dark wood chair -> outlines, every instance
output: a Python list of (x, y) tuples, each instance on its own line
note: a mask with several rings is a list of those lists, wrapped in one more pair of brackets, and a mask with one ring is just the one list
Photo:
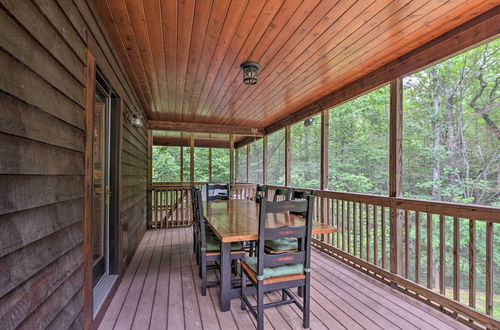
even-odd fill
[(255, 201), (257, 202), (262, 198), (266, 199), (267, 201), (268, 195), (268, 186), (266, 185), (261, 185), (257, 184), (256, 188)]
[(277, 188), (275, 191), (273, 198), (274, 203), (275, 202), (278, 201), (279, 196), (283, 196), (283, 200), (290, 200), (291, 198), (291, 196), (292, 190), (287, 188)]
[[(202, 280), (201, 291), (202, 295), (205, 296), (207, 288), (208, 287), (219, 285), (219, 281), (207, 281), (207, 271), (211, 269), (215, 269), (219, 268), (220, 262), (220, 240), (211, 231), (207, 231), (206, 219), (203, 214), (203, 207), (201, 193), (201, 189), (195, 189), (195, 202), (197, 205), (193, 210), (197, 214), (193, 213), (198, 225), (199, 244), (199, 258), (200, 276)], [(231, 244), (231, 259), (233, 262), (233, 270), (235, 269), (234, 265), (236, 265), (236, 261), (245, 257), (245, 251), (244, 251), (241, 243), (236, 242)], [(209, 262), (215, 262), (215, 264), (208, 265)]]
[[(242, 275), (241, 306), (244, 311), (248, 307), (251, 313), (257, 320), (257, 329), (264, 329), (264, 308), (280, 306), (286, 304), (295, 303), (303, 313), (303, 327), (308, 329), (310, 317), (310, 279), (312, 218), (313, 208), (313, 196), (309, 196), (303, 201), (293, 201), (269, 202), (264, 199), (260, 199), (259, 226), (259, 236), (257, 257), (248, 257), (241, 262)], [(266, 228), (266, 218), (268, 213), (278, 213), (292, 211), (306, 214), (306, 221), (304, 226), (291, 226), (276, 228)], [(265, 241), (269, 239), (273, 240), (283, 238), (294, 238), (298, 240), (300, 248), (296, 251), (279, 254), (267, 254), (265, 248)], [(264, 304), (264, 293), (275, 290), (282, 290), (282, 300)], [(251, 286), (255, 286), (257, 293), (257, 305), (253, 306), (247, 298), (249, 290), (247, 286), (247, 278)], [(303, 290), (303, 303), (297, 296), (292, 293), (290, 289), (297, 287)]]
[(230, 198), (230, 185), (228, 184), (207, 184), (206, 187), (206, 191), (207, 201), (220, 200), (229, 200)]

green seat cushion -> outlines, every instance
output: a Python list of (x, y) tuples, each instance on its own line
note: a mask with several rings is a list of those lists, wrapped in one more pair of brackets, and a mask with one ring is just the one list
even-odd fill
[[(292, 264), (284, 265), (273, 267), (265, 267), (263, 274), (265, 279), (279, 276), (290, 275), (303, 274), (304, 270), (302, 262), (298, 264)], [(245, 257), (245, 263), (257, 274), (257, 257)]]
[(265, 243), (265, 247), (272, 250), (277, 251), (282, 251), (297, 250), (298, 248), (298, 242), (296, 239), (292, 238), (281, 238), (283, 239), (270, 240), (266, 240)]
[[(220, 240), (216, 237), (208, 235), (206, 237), (206, 248), (207, 252), (215, 252), (220, 251)], [(243, 250), (243, 245), (239, 242), (234, 242), (232, 243), (231, 244), (231, 251), (238, 251)]]

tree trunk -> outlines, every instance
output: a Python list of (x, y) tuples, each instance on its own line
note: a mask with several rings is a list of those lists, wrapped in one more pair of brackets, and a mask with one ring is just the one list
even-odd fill
[(441, 200), (441, 196), (439, 191), (440, 187), (441, 162), (440, 159), (440, 138), (441, 134), (440, 115), (439, 96), (438, 75), (438, 71), (435, 66), (432, 72), (433, 100), (433, 114), (432, 125), (433, 147), (433, 175), (432, 196), (434, 200)]

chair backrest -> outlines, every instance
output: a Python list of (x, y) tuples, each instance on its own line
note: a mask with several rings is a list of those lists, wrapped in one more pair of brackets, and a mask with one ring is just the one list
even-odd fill
[(306, 200), (309, 195), (311, 195), (313, 194), (309, 191), (301, 191), (293, 190), (293, 192), (291, 194), (291, 199), (293, 200), (297, 200), (301, 199)]
[(201, 189), (195, 187), (194, 192), (194, 204), (197, 204), (193, 209), (193, 215), (196, 220), (195, 221), (197, 225), (198, 234), (198, 238), (200, 242), (200, 247), (206, 247), (206, 230), (205, 232), (206, 224), (206, 220), (204, 216), (203, 210), (203, 206), (202, 195)]
[[(310, 191), (298, 191), (294, 190), (291, 194), (291, 200), (307, 200), (308, 196), (312, 196), (312, 192)], [(305, 213), (301, 212), (295, 212), (294, 211), (290, 212), (290, 213), (303, 216), (305, 217)]]
[(207, 201), (220, 200), (229, 200), (230, 194), (230, 187), (229, 183), (227, 184), (207, 184), (206, 187), (206, 191)]
[(278, 197), (280, 196), (284, 196), (284, 200), (290, 200), (291, 198), (291, 196), (292, 190), (287, 188), (276, 188), (273, 198), (273, 201), (278, 201)]
[[(310, 269), (311, 253), (311, 240), (314, 198), (311, 194), (306, 200), (300, 201), (290, 201), (272, 202), (262, 199), (259, 202), (260, 207), (259, 212), (259, 236), (257, 258), (257, 271), (258, 279), (263, 277), (264, 267), (273, 267), (288, 264), (295, 264), (302, 263), (305, 269)], [(305, 221), (303, 226), (287, 226), (275, 228), (266, 228), (266, 218), (269, 213), (286, 213), (292, 212), (305, 214)], [(280, 239), (283, 238), (297, 238), (299, 248), (297, 252), (288, 252), (277, 254), (267, 254), (265, 250), (265, 241), (268, 240)]]
[(267, 200), (268, 194), (268, 186), (266, 185), (261, 185), (257, 184), (256, 186), (256, 190), (255, 201), (257, 202), (262, 198), (264, 197), (265, 200)]

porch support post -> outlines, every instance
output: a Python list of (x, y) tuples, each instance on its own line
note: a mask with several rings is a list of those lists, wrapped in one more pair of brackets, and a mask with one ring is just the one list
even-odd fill
[(285, 186), (290, 186), (291, 182), (291, 134), (290, 127), (289, 125), (285, 127)]
[(329, 115), (328, 110), (323, 110), (321, 113), (321, 172), (320, 189), (325, 191), (328, 187), (328, 169), (329, 165), (328, 160), (328, 151), (329, 119)]
[[(403, 115), (402, 108), (402, 79), (398, 78), (391, 81), (390, 86), (390, 122), (389, 165), (389, 197), (402, 197), (402, 119)], [(403, 248), (402, 243), (402, 211), (391, 206), (390, 215), (390, 271), (401, 276), (402, 272), (403, 256), (402, 252)]]
[(152, 153), (153, 139), (152, 130), (148, 130), (148, 151), (147, 149), (148, 155), (148, 174), (147, 172), (148, 178), (147, 177), (148, 182), (147, 201), (147, 221), (148, 227), (151, 223), (152, 219)]
[(194, 139), (194, 132), (191, 132), (190, 135), (190, 183), (191, 185), (194, 184), (194, 144), (195, 140)]
[(230, 136), (230, 183), (233, 184), (234, 184), (235, 180), (235, 171), (234, 166), (235, 168), (234, 155), (234, 136), (232, 133)]
[[(321, 146), (321, 153), (320, 162), (321, 160), (320, 169), (321, 172), (320, 177), (320, 189), (325, 191), (328, 187), (328, 165), (329, 167), (328, 158), (328, 146), (329, 124), (329, 114), (328, 110), (323, 110), (321, 113), (321, 138), (320, 142)], [(328, 200), (321, 198), (320, 201), (321, 212), (320, 215), (320, 222), (324, 223), (328, 221), (327, 217), (328, 211)], [(324, 239), (324, 235), (321, 235), (322, 239)]]
[(268, 180), (268, 172), (267, 168), (268, 156), (268, 141), (267, 136), (264, 136), (263, 139), (263, 184), (267, 184)]
[(209, 148), (209, 163), (208, 167), (209, 166), (208, 170), (209, 174), (209, 180), (208, 180), (211, 184), (212, 180), (212, 148)]
[(249, 180), (250, 162), (250, 146), (248, 143), (246, 146), (246, 156), (247, 154), (246, 161), (246, 181), (248, 184)]
[(234, 169), (235, 173), (234, 180), (236, 183), (238, 179), (238, 172), (239, 156), (239, 149), (235, 148), (235, 162)]
[(180, 149), (180, 182), (182, 182), (184, 181), (183, 177), (184, 177), (183, 169), (184, 157), (184, 147), (181, 146)]

